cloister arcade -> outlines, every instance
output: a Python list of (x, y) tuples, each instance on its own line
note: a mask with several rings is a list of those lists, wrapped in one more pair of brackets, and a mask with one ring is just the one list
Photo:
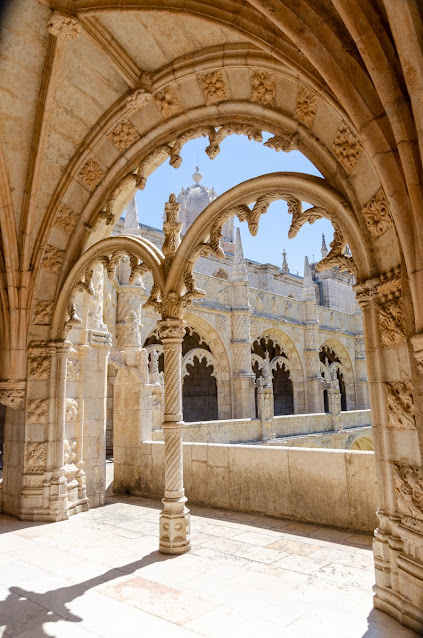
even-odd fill
[[(6, 405), (2, 511), (32, 521), (57, 521), (104, 502), (105, 410), (108, 365), (114, 365), (120, 424), (132, 406), (125, 399), (148, 384), (148, 355), (140, 339), (139, 317), (128, 312), (124, 353), (110, 352), (111, 340), (101, 307), (104, 294), (103, 269), (112, 280), (123, 257), (130, 261), (129, 287), (148, 272), (153, 282), (148, 303), (158, 314), (157, 328), (163, 351), (164, 392), (165, 488), (160, 524), (160, 551), (178, 554), (190, 550), (189, 516), (184, 489), (182, 453), (183, 400), (182, 349), (187, 325), (201, 337), (204, 329), (190, 305), (204, 293), (196, 287), (193, 268), (200, 255), (220, 255), (223, 224), (235, 216), (254, 234), (271, 201), (286, 200), (292, 220), (290, 237), (318, 217), (330, 218), (336, 232), (329, 252), (318, 268), (337, 266), (353, 271), (358, 304), (362, 308), (379, 493), (378, 526), (375, 532), (375, 605), (417, 631), (423, 631), (423, 397), (422, 108), (422, 11), (418, 1), (306, 2), (248, 0), (244, 2), (125, 2), (78, 0), (70, 4), (46, 0), (32, 3), (17, 2), (7, 19), (15, 25), (1, 82), (5, 106), (0, 163), (0, 402)], [(111, 236), (113, 227), (130, 200), (163, 161), (179, 167), (181, 148), (190, 138), (208, 137), (207, 156), (215, 158), (226, 135), (244, 135), (261, 143), (263, 131), (272, 134), (265, 146), (287, 153), (296, 148), (312, 161), (324, 178), (281, 171), (251, 179), (221, 194), (189, 227), (181, 242), (176, 197), (168, 197), (162, 250), (136, 235)], [(322, 401), (320, 360), (306, 354), (320, 348), (345, 388), (346, 405), (351, 397), (351, 362), (331, 342), (316, 344), (316, 327), (309, 314), (303, 378), (283, 340), (273, 363), (281, 381), (280, 397), (292, 386), (294, 411), (305, 378), (307, 412), (318, 412)], [(224, 400), (228, 416), (238, 416), (247, 404), (253, 407), (251, 341), (239, 304), (235, 366), (230, 371), (217, 349), (218, 339), (207, 341), (212, 355), (195, 352), (184, 363), (188, 377), (196, 355), (217, 394), (217, 406), (232, 381), (231, 404)], [(129, 466), (138, 454), (144, 420), (139, 414), (139, 431), (116, 430)], [(133, 18), (139, 14), (151, 19), (163, 48), (144, 46)], [(215, 360), (222, 370), (215, 378), (209, 371)]]

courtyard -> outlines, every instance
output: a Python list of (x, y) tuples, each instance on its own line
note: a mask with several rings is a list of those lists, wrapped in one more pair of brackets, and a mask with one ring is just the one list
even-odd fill
[(410, 638), (416, 635), (385, 614), (372, 608), (372, 588), (374, 578), (371, 536), (291, 521), (191, 505), (192, 552), (177, 556), (167, 556), (157, 551), (160, 501), (111, 495), (109, 487), (106, 505), (56, 523), (30, 523), (0, 514), (0, 630), (3, 636), (18, 638), (86, 638), (96, 636), (104, 638), (143, 636), (150, 638), (239, 637), (326, 638), (341, 635), (345, 638)]

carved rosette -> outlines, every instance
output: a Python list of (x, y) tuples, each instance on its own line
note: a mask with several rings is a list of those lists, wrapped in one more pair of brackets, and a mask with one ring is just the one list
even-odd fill
[(163, 118), (168, 118), (176, 112), (181, 108), (181, 104), (173, 89), (171, 87), (167, 87), (154, 94), (154, 100), (156, 104), (160, 111)]
[(363, 151), (363, 147), (361, 143), (353, 132), (345, 122), (341, 122), (332, 147), (334, 153), (340, 163), (348, 173), (351, 173)]
[(74, 40), (78, 38), (81, 30), (81, 25), (76, 18), (58, 11), (54, 11), (48, 19), (47, 24), (48, 31), (53, 35), (58, 38)]
[(41, 268), (47, 271), (55, 274), (59, 273), (65, 255), (65, 251), (59, 249), (51, 245), (47, 245), (44, 251), (41, 264)]
[(372, 197), (362, 209), (362, 212), (373, 239), (377, 238), (385, 232), (392, 226), (392, 222), (383, 190), (379, 189), (376, 194)]
[(47, 460), (47, 442), (25, 442), (25, 451), (24, 455), (25, 461), (25, 472), (29, 474), (42, 474), (46, 470)]
[(398, 463), (393, 463), (394, 477), (398, 511), (404, 515), (423, 522), (423, 481), (421, 471), (419, 467)]
[(62, 229), (66, 234), (70, 235), (72, 232), (76, 224), (79, 217), (79, 214), (73, 211), (70, 207), (63, 203), (62, 203), (59, 208), (54, 222), (54, 226)]
[(250, 76), (251, 96), (251, 100), (254, 102), (258, 102), (264, 105), (274, 106), (275, 103), (276, 87), (273, 75), (266, 71), (257, 70)]
[(201, 74), (197, 76), (198, 83), (201, 88), (207, 103), (211, 104), (222, 101), (227, 100), (227, 89), (222, 70)]
[(388, 427), (401, 428), (415, 429), (415, 408), (413, 394), (413, 384), (398, 382), (393, 384), (386, 383), (387, 393), (388, 417)]
[(78, 175), (79, 178), (85, 186), (92, 190), (100, 183), (104, 176), (105, 172), (95, 160), (90, 159), (83, 165)]
[(317, 110), (317, 96), (304, 86), (300, 86), (298, 92), (297, 97), (296, 108), (293, 116), (311, 129)]
[(117, 149), (122, 152), (128, 149), (134, 142), (138, 140), (140, 136), (134, 127), (129, 120), (124, 120), (118, 124), (114, 128), (107, 136)]

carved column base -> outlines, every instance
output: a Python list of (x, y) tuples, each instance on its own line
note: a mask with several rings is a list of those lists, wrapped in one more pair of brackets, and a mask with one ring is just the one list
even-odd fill
[(161, 553), (177, 555), (186, 553), (191, 549), (190, 536), (190, 515), (189, 511), (185, 506), (187, 499), (184, 495), (183, 497), (177, 499), (163, 498), (162, 502), (164, 506), (160, 516), (160, 533), (159, 550)]
[(19, 518), (22, 520), (41, 521), (54, 521), (67, 520), (69, 516), (68, 508), (69, 509), (67, 493), (67, 482), (62, 468), (53, 472), (49, 472), (41, 486), (40, 482), (43, 478), (39, 475), (24, 474), (23, 485), (20, 496)]

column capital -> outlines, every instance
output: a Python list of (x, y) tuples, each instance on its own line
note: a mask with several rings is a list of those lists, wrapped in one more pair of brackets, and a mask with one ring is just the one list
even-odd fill
[(183, 319), (175, 318), (167, 318), (158, 321), (159, 335), (163, 343), (181, 343), (185, 335), (185, 329), (186, 323)]

